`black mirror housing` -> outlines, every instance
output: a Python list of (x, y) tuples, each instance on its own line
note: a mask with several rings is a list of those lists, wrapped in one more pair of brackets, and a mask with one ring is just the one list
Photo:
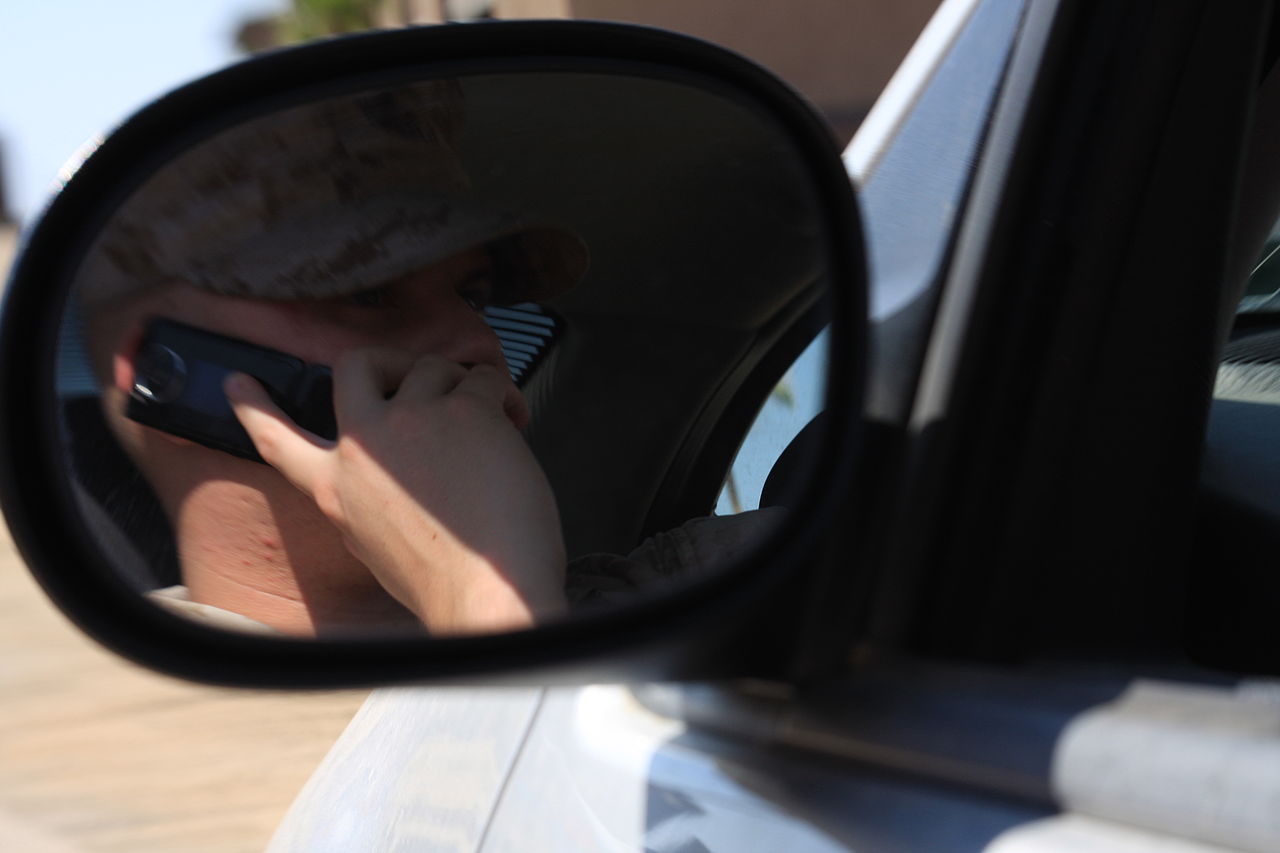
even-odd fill
[[(830, 539), (852, 506), (865, 369), (867, 278), (857, 203), (831, 134), (815, 112), (776, 78), (740, 57), (693, 39), (646, 28), (581, 22), (506, 22), (412, 29), (347, 37), (257, 57), (187, 85), (139, 111), (89, 155), (26, 235), (7, 287), (0, 317), (0, 499), (15, 542), (47, 593), (87, 633), (116, 652), (147, 666), (188, 679), (231, 686), (317, 688), (394, 683), (578, 683), (784, 674), (790, 670), (794, 639), (776, 627), (802, 621), (813, 596), (825, 594), (824, 574), (850, 569), (832, 564)], [(326, 639), (306, 642), (212, 631), (154, 608), (123, 582), (85, 522), (68, 470), (55, 373), (60, 332), (78, 266), (111, 216), (140, 184), (179, 152), (234, 123), (297, 103), (388, 84), (454, 75), (584, 73), (676, 81), (734, 102), (767, 122), (784, 142), (813, 200), (822, 251), (822, 313), (830, 331), (824, 427), (784, 524), (734, 563), (666, 595), (641, 598), (630, 605), (506, 635), (465, 637)], [(691, 421), (687, 431), (711, 436), (698, 447), (732, 451), (734, 436), (718, 434), (711, 414)], [(677, 457), (664, 488), (676, 493), (702, 476)], [(727, 384), (713, 415), (746, 405)], [(710, 180), (689, 185), (687, 205), (719, 185)]]

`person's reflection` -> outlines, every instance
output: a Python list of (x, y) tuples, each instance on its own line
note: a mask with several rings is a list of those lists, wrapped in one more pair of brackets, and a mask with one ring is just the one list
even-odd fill
[[(531, 225), (517, 215), (474, 205), (454, 145), (462, 120), (457, 86), (443, 81), (301, 107), (223, 133), (167, 165), (120, 208), (94, 247), (78, 280), (78, 299), (109, 429), (157, 494), (173, 530), (183, 584), (152, 595), (166, 605), (225, 627), (261, 626), (291, 635), (407, 629), (440, 634), (513, 630), (556, 617), (572, 605), (599, 600), (726, 557), (759, 534), (760, 526), (703, 518), (647, 542), (629, 556), (593, 555), (566, 564), (558, 514), (547, 480), (519, 433), (530, 415), (509, 376), (498, 340), (479, 313), (486, 304), (542, 300), (574, 287), (586, 270), (586, 247), (567, 229)], [(123, 416), (142, 330), (156, 316), (171, 319), (333, 367), (339, 441), (333, 444), (300, 432), (251, 379), (232, 376), (225, 390), (269, 468), (139, 424)]]
[[(235, 129), (181, 157), (137, 193), (109, 224), (81, 281), (80, 299), (109, 427), (159, 496), (175, 532), (186, 600), (244, 616), (285, 633), (308, 634), (329, 629), (422, 624), (434, 634), (518, 628), (563, 612), (565, 558), (557, 512), (545, 478), (518, 432), (529, 419), (526, 405), (508, 374), (499, 341), (480, 314), (485, 304), (543, 298), (572, 287), (585, 269), (585, 249), (568, 231), (524, 226), (515, 216), (477, 210), (465, 203), (466, 178), (451, 147), (460, 119), (456, 88), (447, 82), (322, 103)], [(122, 416), (139, 338), (152, 317), (166, 317), (334, 367), (335, 405), (343, 440), (335, 444), (302, 435), (279, 413), (254, 381), (234, 376), (228, 387), (239, 417), (274, 470), (135, 423)]]

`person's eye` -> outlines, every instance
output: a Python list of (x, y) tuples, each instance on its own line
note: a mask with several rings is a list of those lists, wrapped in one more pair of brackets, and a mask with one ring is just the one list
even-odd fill
[(473, 311), (480, 312), (493, 304), (494, 297), (492, 284), (488, 278), (477, 278), (468, 281), (463, 287), (458, 290), (458, 294)]
[(489, 304), (489, 300), (486, 294), (470, 291), (465, 291), (459, 294), (469, 307), (476, 312), (482, 312)]

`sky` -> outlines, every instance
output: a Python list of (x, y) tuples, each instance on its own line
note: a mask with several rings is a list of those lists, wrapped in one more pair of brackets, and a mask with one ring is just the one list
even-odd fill
[(109, 130), (141, 106), (170, 89), (238, 59), (232, 40), (240, 20), (281, 9), (285, 0), (4, 0), (3, 24), (0, 28), (0, 142), (7, 210), (25, 225), (40, 211), (48, 196), (49, 188), (61, 167), (86, 141)]

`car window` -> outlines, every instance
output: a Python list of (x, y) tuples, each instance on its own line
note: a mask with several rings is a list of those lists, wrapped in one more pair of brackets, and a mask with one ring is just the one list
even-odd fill
[(1268, 313), (1280, 310), (1280, 223), (1276, 223), (1266, 242), (1263, 251), (1252, 272), (1244, 295), (1238, 307), (1239, 313)]
[[(892, 353), (872, 360), (870, 413), (892, 419), (903, 416), (914, 396), (916, 372), (905, 364), (922, 359), (929, 326), (909, 319), (939, 294), (958, 214), (962, 210), (982, 140), (1020, 21), (1023, 3), (1014, 0), (969, 5), (966, 25), (955, 32), (923, 36), (922, 56), (937, 56), (936, 64), (907, 62), (902, 73), (901, 92), (892, 84), (858, 133), (845, 152), (845, 163), (860, 192), (869, 274), (870, 321), (880, 328), (881, 343), (889, 342)], [(744, 440), (718, 498), (717, 515), (757, 508), (761, 490), (773, 464), (792, 438), (822, 408), (817, 378), (823, 372), (822, 335), (802, 354), (765, 403)], [(929, 79), (919, 92), (916, 75)], [(934, 45), (934, 37), (953, 42)]]
[(759, 508), (761, 492), (774, 463), (801, 429), (822, 410), (823, 378), (826, 374), (828, 335), (825, 330), (815, 338), (796, 360), (769, 394), (748, 431), (731, 466), (717, 499), (716, 515), (728, 515)]

